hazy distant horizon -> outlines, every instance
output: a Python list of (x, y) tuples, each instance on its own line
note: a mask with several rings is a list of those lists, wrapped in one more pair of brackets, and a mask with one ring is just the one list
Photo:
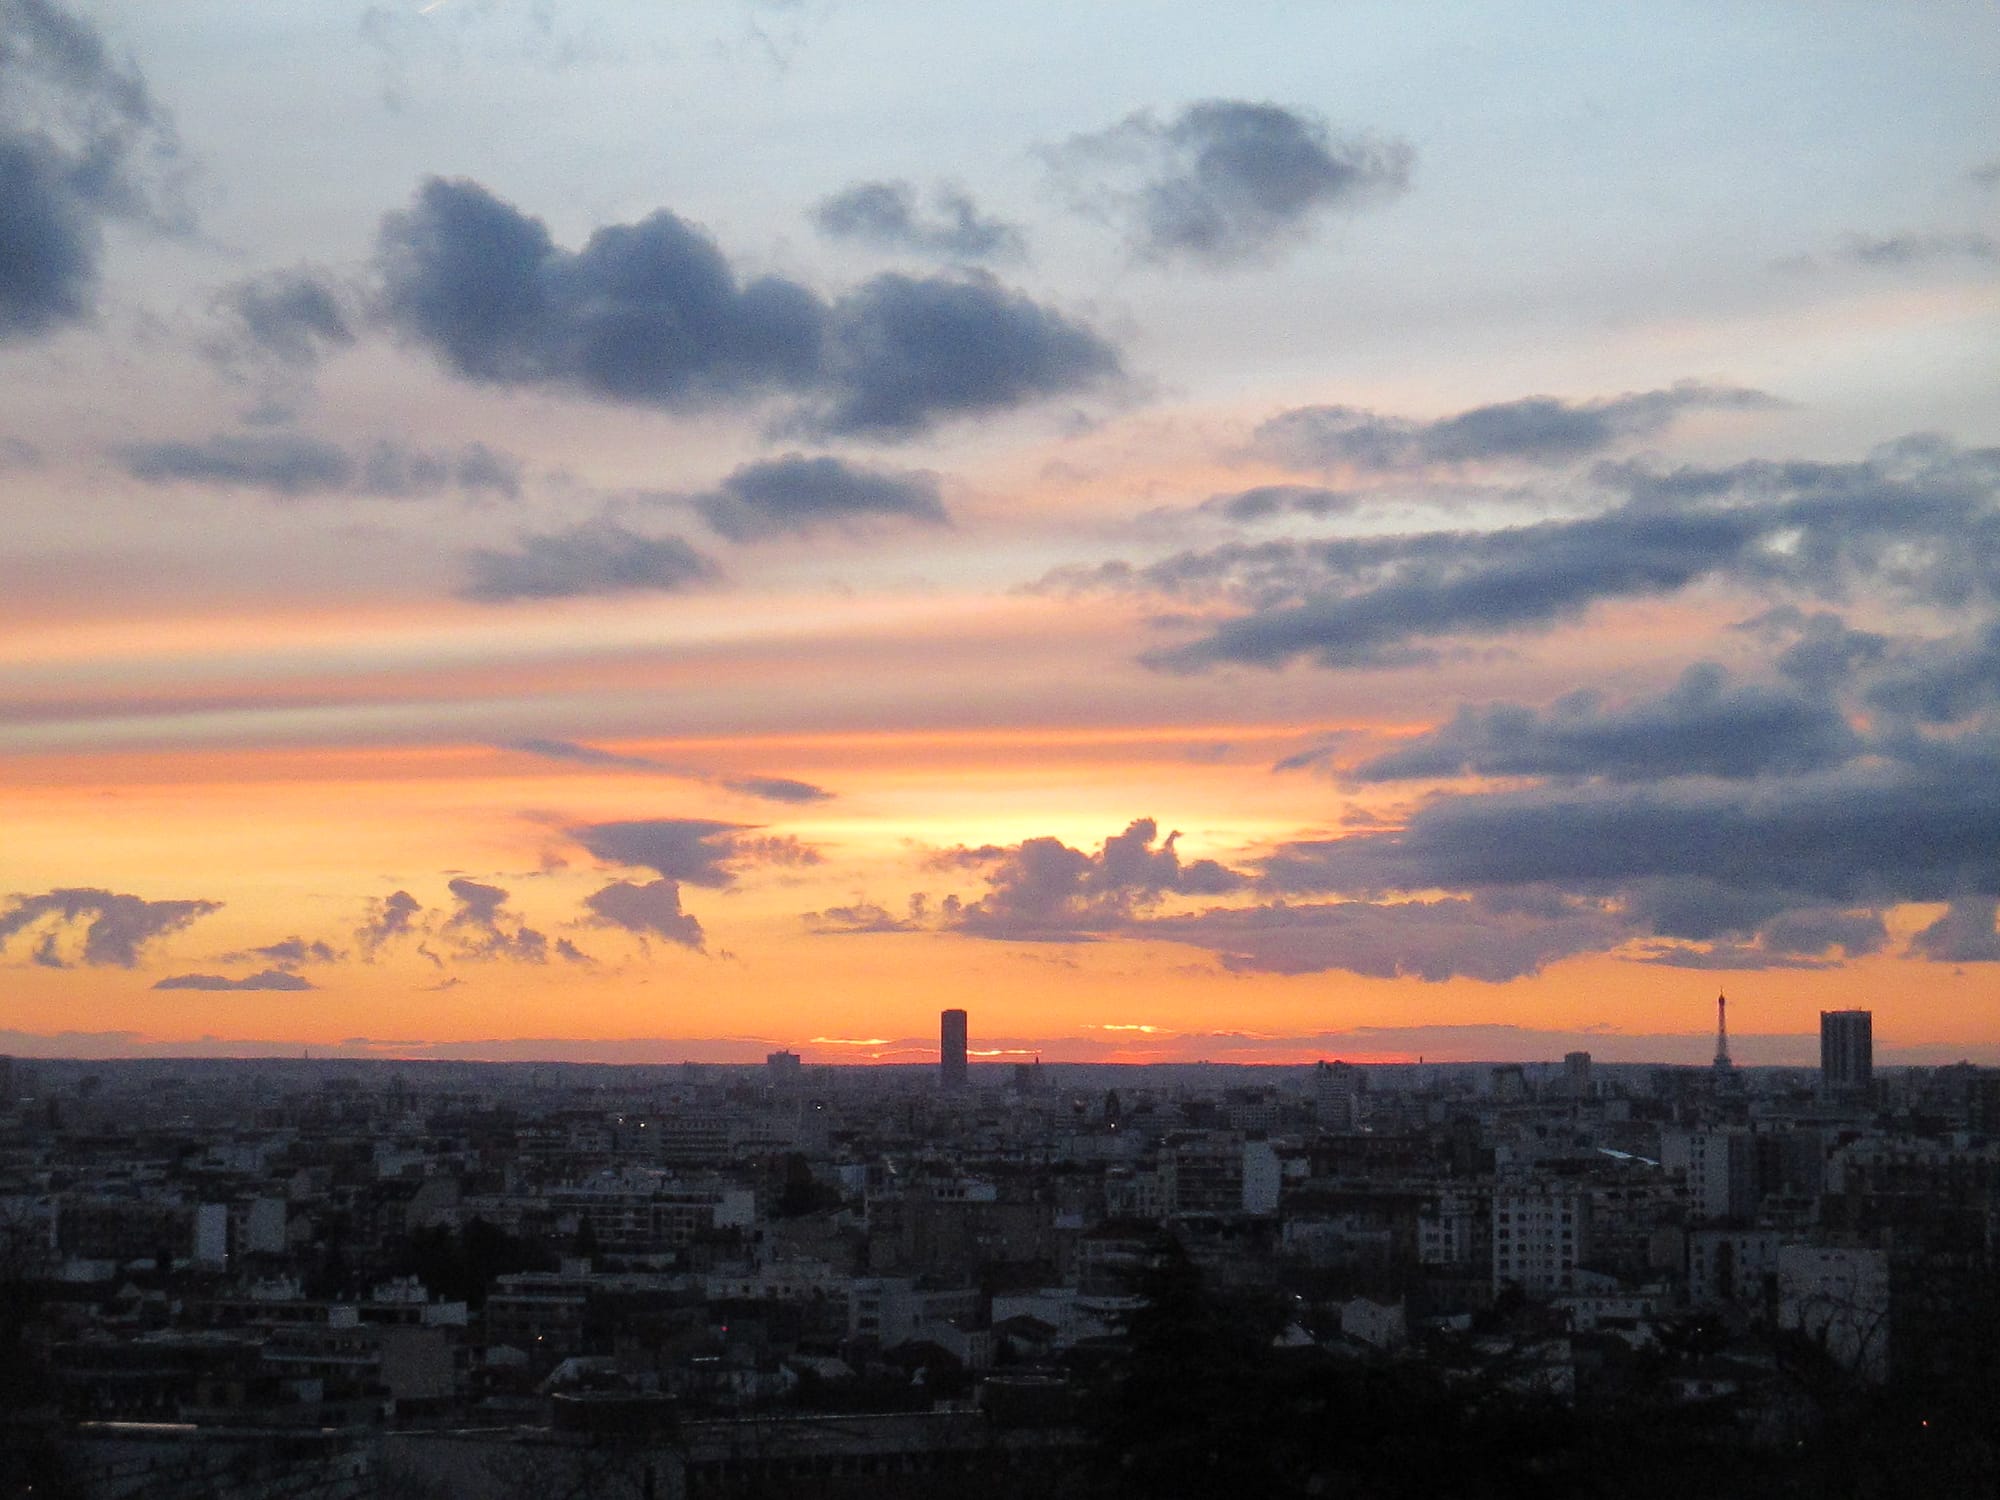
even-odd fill
[[(95, 1042), (0, 1032), (0, 1054), (36, 1061), (292, 1060), (644, 1066), (704, 1065), (762, 1067), (771, 1052), (793, 1051), (806, 1067), (936, 1068), (937, 1043), (914, 1038), (892, 1040), (866, 1052), (772, 1039), (493, 1039), (419, 1044), (351, 1040), (330, 1044), (275, 1040), (236, 1041), (99, 1037)], [(967, 1062), (975, 1069), (996, 1071), (1036, 1060), (1055, 1066), (1185, 1067), (1199, 1065), (1269, 1068), (1309, 1067), (1318, 1060), (1398, 1067), (1425, 1065), (1452, 1067), (1560, 1065), (1567, 1051), (1588, 1051), (1596, 1064), (1611, 1067), (1659, 1066), (1705, 1068), (1712, 1065), (1713, 1036), (1609, 1037), (1601, 1033), (1551, 1038), (1546, 1047), (1484, 1053), (1439, 1048), (1428, 1051), (1390, 1052), (1350, 1044), (1284, 1051), (1258, 1039), (1222, 1037), (1164, 1039), (1180, 1045), (1148, 1055), (1091, 1053), (1087, 1040), (1053, 1041), (1042, 1047), (1011, 1038), (1003, 1053), (981, 1052), (976, 1036)], [(1732, 1037), (1732, 1060), (1739, 1069), (1818, 1069), (1817, 1035)], [(1933, 1067), (1965, 1062), (1986, 1066), (2000, 1065), (1993, 1053), (1955, 1054), (1938, 1048), (1876, 1044), (1876, 1067)]]

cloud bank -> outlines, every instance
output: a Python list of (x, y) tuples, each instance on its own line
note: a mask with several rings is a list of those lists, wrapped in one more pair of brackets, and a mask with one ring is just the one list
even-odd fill
[(1107, 214), (1121, 225), (1135, 258), (1156, 262), (1185, 262), (1215, 268), (1265, 262), (1306, 237), (1325, 214), (1391, 198), (1407, 188), (1416, 153), (1407, 143), (1361, 135), (1338, 136), (1316, 114), (1271, 103), (1213, 99), (1190, 104), (1168, 120), (1142, 111), (1103, 132), (1075, 137), (1048, 155), (1081, 208)]
[[(0, 911), (0, 947), (24, 932), (39, 931), (31, 959), (43, 967), (100, 966), (137, 967), (143, 950), (156, 941), (185, 928), (201, 917), (221, 909), (222, 902), (200, 899), (152, 901), (99, 888), (63, 888), (36, 895), (15, 895)], [(63, 938), (80, 929), (82, 936), (80, 947), (72, 957), (64, 952)]]
[(1117, 352), (1101, 335), (978, 272), (926, 277), (886, 273), (831, 301), (802, 284), (771, 275), (743, 280), (704, 231), (663, 209), (636, 223), (601, 227), (578, 252), (557, 247), (545, 226), (472, 181), (429, 178), (410, 208), (384, 218), (377, 257), (384, 313), (392, 328), (466, 379), (502, 386), (542, 388), (614, 402), (687, 412), (775, 396), (790, 398), (790, 424), (820, 434), (893, 440), (912, 437), (948, 419), (993, 414), (1104, 383), (1121, 373)]

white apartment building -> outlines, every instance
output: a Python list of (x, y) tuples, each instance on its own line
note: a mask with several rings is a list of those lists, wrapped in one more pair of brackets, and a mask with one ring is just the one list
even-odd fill
[(1495, 1291), (1512, 1285), (1531, 1295), (1546, 1296), (1575, 1290), (1577, 1270), (1588, 1250), (1589, 1197), (1587, 1193), (1548, 1186), (1524, 1186), (1496, 1190), (1492, 1212), (1492, 1278)]

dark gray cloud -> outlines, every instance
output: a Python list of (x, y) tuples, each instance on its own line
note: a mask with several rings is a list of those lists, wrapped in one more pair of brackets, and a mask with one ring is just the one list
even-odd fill
[(742, 856), (745, 825), (698, 819), (659, 818), (580, 825), (569, 829), (570, 836), (590, 853), (608, 864), (648, 867), (665, 879), (716, 889), (732, 886), (736, 877), (732, 865)]
[(739, 794), (787, 804), (807, 804), (833, 800), (835, 793), (809, 783), (791, 778), (760, 776), (725, 776), (718, 779), (721, 786)]
[(504, 748), (551, 759), (593, 766), (635, 770), (709, 782), (736, 793), (779, 803), (800, 804), (832, 800), (836, 794), (812, 784), (791, 778), (749, 775), (721, 775), (707, 771), (674, 765), (651, 758), (622, 754), (571, 741), (537, 738), (510, 742)]
[(1660, 878), (1627, 889), (1622, 907), (1633, 931), (1672, 941), (1643, 943), (1633, 955), (1635, 961), (1670, 967), (1713, 970), (1828, 969), (1850, 959), (1881, 951), (1887, 942), (1887, 927), (1880, 910), (1787, 904), (1811, 899), (1779, 891), (1732, 888), (1700, 876)]
[(809, 845), (792, 835), (742, 835), (733, 840), (736, 861), (745, 865), (766, 865), (776, 867), (807, 867), (822, 864), (825, 858), (816, 847)]
[[(1337, 759), (1343, 749), (1364, 738), (1364, 730), (1334, 730), (1317, 738), (1306, 748), (1283, 757), (1271, 766), (1274, 774), (1311, 769), (1332, 770), (1338, 765)], [(1371, 825), (1375, 821), (1372, 815), (1351, 808), (1347, 817), (1361, 816)]]
[(580, 825), (568, 830), (569, 836), (606, 864), (651, 868), (660, 878), (644, 884), (617, 880), (585, 899), (595, 923), (620, 928), (643, 937), (654, 936), (701, 951), (705, 945), (699, 920), (682, 909), (679, 888), (683, 883), (716, 890), (733, 886), (742, 867), (757, 865), (802, 865), (819, 863), (819, 853), (787, 835), (760, 835), (747, 826), (706, 820), (663, 818)]
[(926, 914), (920, 898), (915, 901), (912, 916), (898, 918), (881, 905), (869, 902), (833, 907), (804, 915), (803, 920), (809, 931), (819, 935), (853, 935), (879, 933), (903, 933), (927, 930)]
[(146, 946), (221, 908), (222, 902), (200, 899), (152, 901), (99, 888), (62, 888), (35, 895), (14, 895), (0, 911), (0, 946), (31, 928), (41, 930), (32, 961), (47, 967), (69, 967), (73, 961), (62, 954), (58, 939), (60, 931), (82, 927), (83, 940), (77, 962), (92, 966), (136, 967)]
[(1350, 773), (1363, 781), (1480, 776), (1601, 777), (1623, 781), (1650, 781), (1673, 776), (1749, 777), (1824, 769), (1844, 763), (1860, 752), (1863, 743), (1833, 700), (1751, 686), (1731, 686), (1722, 668), (1705, 663), (1690, 667), (1675, 688), (1660, 697), (1606, 710), (1601, 693), (1572, 694), (1544, 712), (1519, 704), (1465, 705), (1450, 722), (1392, 751), (1357, 765)]
[(549, 759), (587, 765), (673, 774), (679, 774), (664, 763), (647, 757), (627, 755), (572, 741), (543, 738), (529, 738), (505, 743), (501, 748)]
[(307, 964), (327, 964), (341, 961), (346, 954), (323, 940), (307, 940), (295, 935), (274, 943), (222, 955), (222, 962), (247, 962), (262, 961), (280, 969), (294, 969)]
[(1030, 840), (1014, 849), (957, 851), (960, 865), (992, 865), (993, 895), (946, 913), (946, 924), (981, 936), (1064, 938), (1113, 935), (1180, 942), (1215, 952), (1230, 969), (1302, 974), (1335, 969), (1380, 977), (1508, 981), (1580, 953), (1627, 951), (1636, 961), (1698, 969), (1822, 969), (1887, 948), (1886, 909), (1903, 901), (1952, 900), (1952, 911), (1912, 943), (1912, 953), (1949, 962), (2000, 956), (1992, 919), (2000, 884), (2000, 753), (1886, 773), (1873, 766), (1734, 786), (1703, 778), (1642, 788), (1612, 784), (1451, 796), (1428, 803), (1400, 830), (1284, 844), (1256, 863), (1264, 903), (1158, 916), (1086, 891), (1090, 858), (1053, 840)]
[(0, 219), (0, 317), (0, 339), (38, 335), (60, 324), (82, 320), (89, 312), (95, 288), (100, 236), (94, 202), (69, 186), (70, 168), (28, 137), (0, 134), (0, 200), (9, 206)]
[(701, 952), (705, 948), (704, 934), (698, 919), (682, 910), (678, 881), (668, 877), (641, 884), (618, 880), (585, 897), (584, 902), (596, 924), (620, 929), (644, 938), (657, 937)]
[(115, 65), (94, 29), (45, 0), (0, 0), (0, 207), (0, 341), (37, 336), (91, 315), (97, 286), (104, 224), (114, 220), (162, 223), (160, 170), (176, 154), (171, 130), (137, 74)]
[(1639, 932), (1699, 944), (1749, 936), (1794, 908), (1804, 911), (1816, 909), (1816, 899), (1808, 894), (1739, 883), (1702, 872), (1656, 874), (1629, 882), (1623, 888), (1623, 901)]
[(900, 472), (868, 468), (831, 457), (810, 457), (792, 453), (742, 466), (726, 477), (715, 491), (696, 497), (695, 505), (711, 528), (729, 540), (742, 543), (780, 534), (794, 534), (894, 519), (938, 525), (948, 524), (935, 476), (921, 472)]
[(260, 356), (292, 368), (309, 367), (334, 350), (352, 345), (356, 340), (355, 322), (343, 291), (328, 274), (310, 267), (272, 272), (235, 283), (219, 294), (218, 303), (230, 326), (215, 353), (222, 357)]
[(1597, 477), (1624, 501), (1600, 515), (1492, 530), (1230, 544), (1141, 567), (1120, 563), (1050, 576), (1044, 587), (1113, 589), (1251, 606), (1188, 645), (1156, 651), (1145, 660), (1161, 669), (1192, 673), (1230, 662), (1276, 666), (1302, 656), (1328, 667), (1381, 666), (1428, 659), (1440, 640), (1541, 629), (1578, 617), (1602, 601), (1667, 596), (1703, 580), (1722, 580), (1772, 595), (1836, 601), (1863, 581), (1886, 598), (1955, 607), (2000, 597), (2000, 450), (1959, 450), (1931, 439), (1911, 439), (1854, 464), (1751, 463), (1720, 469), (1603, 468)]
[[(970, 902), (950, 897), (934, 911), (915, 897), (908, 918), (898, 918), (872, 902), (806, 915), (811, 930), (827, 934), (945, 930), (987, 939), (1072, 942), (1120, 938), (1180, 943), (1214, 952), (1229, 970), (1301, 974), (1339, 970), (1379, 977), (1416, 977), (1435, 982), (1463, 976), (1504, 983), (1576, 954), (1617, 949), (1645, 929), (1613, 899), (1566, 894), (1552, 887), (1493, 890), (1439, 899), (1305, 902), (1277, 899), (1250, 906), (1215, 905), (1193, 912), (1158, 914), (1157, 907), (1167, 895), (1229, 896), (1261, 884), (1272, 893), (1282, 888), (1268, 874), (1260, 880), (1209, 859), (1183, 865), (1174, 849), (1175, 835), (1158, 844), (1156, 823), (1139, 820), (1093, 855), (1046, 836), (1014, 845), (944, 850), (931, 861), (936, 869), (976, 869), (986, 877), (987, 892)], [(1281, 849), (1279, 862), (1296, 857)]]
[(422, 185), (411, 209), (385, 217), (379, 243), (386, 312), (394, 326), (435, 353), (462, 377), (501, 384), (563, 385), (613, 400), (684, 408), (767, 388), (797, 388), (810, 383), (821, 364), (827, 309), (810, 290), (775, 277), (741, 284), (719, 248), (702, 231), (664, 210), (634, 224), (599, 228), (580, 253), (557, 248), (544, 225), (469, 181), (431, 178)]
[(1641, 948), (1630, 955), (1632, 961), (1657, 966), (1712, 972), (1744, 972), (1778, 970), (1822, 971), (1838, 967), (1838, 960), (1818, 959), (1771, 951), (1750, 944), (1722, 942), (1703, 947), (1668, 944)]
[(1172, 559), (1141, 574), (1145, 584), (1165, 583), (1169, 592), (1209, 582), (1280, 595), (1250, 613), (1220, 622), (1204, 640), (1148, 654), (1146, 664), (1172, 672), (1199, 672), (1228, 662), (1275, 666), (1304, 655), (1327, 667), (1401, 666), (1429, 658), (1434, 638), (1536, 629), (1574, 618), (1602, 600), (1670, 594), (1741, 559), (1772, 527), (1738, 515), (1625, 512), (1485, 533), (1432, 533), (1406, 537), (1281, 544)]
[(1793, 606), (1780, 606), (1736, 627), (1783, 646), (1773, 664), (1786, 677), (1812, 693), (1826, 693), (1849, 681), (1858, 671), (1882, 660), (1890, 643), (1887, 635), (1851, 629), (1840, 615), (1824, 611), (1808, 612)]
[(964, 866), (982, 867), (988, 888), (980, 898), (949, 909), (947, 925), (973, 936), (1021, 941), (1076, 941), (1126, 926), (1136, 914), (1170, 894), (1217, 895), (1243, 888), (1247, 878), (1209, 858), (1183, 864), (1177, 850), (1178, 831), (1158, 843), (1158, 827), (1153, 819), (1138, 819), (1094, 853), (1071, 848), (1053, 837), (1031, 838), (1016, 846), (950, 851), (946, 857)]
[(522, 468), (520, 460), (475, 441), (454, 452), (420, 450), (382, 439), (369, 448), (362, 460), (356, 486), (364, 494), (395, 498), (426, 496), (453, 489), (462, 495), (514, 499), (521, 494)]
[(1763, 923), (1758, 932), (1759, 942), (1766, 953), (1806, 956), (1819, 955), (1835, 950), (1848, 959), (1880, 952), (1888, 943), (1888, 931), (1881, 912), (1848, 910), (1828, 907), (1785, 910)]
[(988, 413), (1081, 389), (1118, 374), (1117, 354), (1100, 336), (977, 272), (933, 279), (884, 274), (830, 304), (805, 286), (773, 276), (742, 282), (719, 249), (700, 229), (663, 210), (636, 224), (604, 226), (576, 253), (555, 246), (545, 226), (471, 182), (425, 181), (412, 208), (384, 219), (378, 256), (385, 314), (393, 327), (469, 380), (561, 389), (600, 399), (683, 411), (776, 394), (795, 398), (794, 425), (830, 435), (909, 437), (946, 418)]
[[(1895, 679), (1899, 658), (1827, 614), (1755, 621), (1772, 642), (1824, 646), (1827, 658), (1799, 671), (1815, 685), (1806, 697), (1730, 685), (1714, 668), (1698, 668), (1670, 693), (1611, 711), (1582, 697), (1541, 712), (1512, 705), (1465, 711), (1437, 732), (1360, 768), (1361, 776), (1484, 774), (1552, 778), (1530, 787), (1434, 797), (1398, 828), (1283, 844), (1259, 862), (1258, 887), (1279, 897), (1335, 895), (1384, 907), (1380, 922), (1410, 920), (1407, 898), (1455, 892), (1491, 911), (1512, 902), (1527, 916), (1552, 893), (1571, 910), (1548, 914), (1556, 932), (1576, 934), (1576, 903), (1594, 905), (1607, 948), (1636, 941), (1641, 961), (1698, 968), (1822, 968), (1886, 949), (1888, 909), (1909, 902), (1952, 902), (1952, 910), (1911, 944), (1912, 953), (1945, 961), (1982, 956), (1991, 940), (1993, 904), (2000, 891), (2000, 723), (1957, 704), (1952, 736), (1920, 735), (1893, 721), (1856, 732), (1834, 708), (1833, 687), (1867, 695)], [(1220, 929), (1249, 918), (1213, 913), (1200, 919)]]
[(636, 592), (678, 592), (713, 582), (720, 576), (715, 563), (677, 536), (643, 536), (607, 519), (596, 519), (556, 532), (521, 535), (512, 551), (477, 548), (466, 555), (470, 576), (461, 592), (466, 598), (493, 603)]
[(2000, 931), (1996, 931), (1996, 914), (2000, 912), (2000, 899), (1988, 894), (1980, 896), (1962, 896), (1951, 900), (1945, 912), (1934, 922), (1911, 937), (1910, 950), (1912, 954), (1945, 963), (2000, 962)]
[(981, 213), (969, 195), (954, 186), (935, 186), (930, 196), (930, 211), (926, 214), (912, 185), (906, 181), (859, 181), (822, 201), (814, 210), (813, 221), (821, 233), (833, 238), (853, 240), (886, 249), (908, 251), (955, 260), (1017, 258), (1025, 252), (1025, 239), (1017, 227)]
[(187, 483), (260, 489), (291, 497), (345, 490), (355, 481), (355, 462), (337, 445), (294, 433), (216, 434), (200, 442), (170, 441), (128, 445), (120, 454), (128, 473), (144, 482), (161, 485)]
[(1234, 523), (1247, 524), (1288, 516), (1301, 516), (1315, 521), (1346, 514), (1354, 509), (1358, 498), (1350, 493), (1315, 486), (1285, 484), (1257, 486), (1242, 491), (1213, 495), (1195, 508), (1197, 514), (1214, 515)]
[(357, 458), (340, 446), (297, 432), (217, 433), (202, 441), (166, 441), (127, 445), (117, 453), (128, 473), (143, 482), (160, 485), (187, 484), (257, 489), (290, 498), (329, 493), (348, 493), (390, 498), (410, 498), (454, 491), (463, 496), (518, 497), (521, 480), (520, 461), (476, 441), (454, 452), (417, 449), (396, 441), (379, 440)]
[[(459, 876), (447, 884), (456, 905), (441, 927), (441, 933), (451, 944), (452, 956), (473, 960), (505, 960), (544, 964), (552, 954), (548, 936), (529, 926), (507, 906), (510, 893), (504, 888)], [(583, 955), (571, 946), (559, 955), (573, 961), (583, 961)]]
[(1304, 469), (1349, 467), (1380, 472), (1499, 462), (1559, 465), (1594, 456), (1619, 443), (1657, 435), (1685, 411), (1710, 408), (1761, 409), (1781, 404), (1758, 390), (1683, 382), (1672, 387), (1588, 401), (1536, 396), (1473, 408), (1442, 419), (1421, 421), (1332, 404), (1297, 408), (1265, 421), (1253, 434), (1252, 451), (1278, 462)]
[(355, 935), (364, 958), (372, 960), (384, 946), (406, 936), (422, 936), (423, 928), (419, 920), (425, 911), (422, 905), (406, 891), (398, 890), (387, 897), (370, 902), (367, 916)]
[(1407, 143), (1364, 135), (1338, 136), (1315, 114), (1274, 104), (1208, 99), (1188, 106), (1168, 121), (1144, 111), (1099, 134), (1076, 137), (1048, 155), (1084, 211), (1109, 214), (1122, 222), (1136, 256), (1149, 261), (1182, 260), (1217, 267), (1268, 260), (1281, 249), (1306, 237), (1321, 215), (1393, 196), (1407, 188), (1415, 153)]
[(1121, 374), (1117, 351), (1095, 332), (1007, 288), (985, 273), (970, 272), (951, 278), (882, 274), (837, 303), (822, 397), (803, 418), (806, 429), (827, 434), (894, 439), (913, 437), (942, 419), (985, 415), (1097, 386)]
[(298, 974), (274, 967), (235, 979), (220, 974), (192, 973), (166, 977), (155, 983), (152, 988), (159, 991), (185, 990), (202, 991), (279, 991), (294, 992), (314, 990), (318, 987)]
[(1870, 705), (1930, 725), (1955, 724), (2000, 704), (2000, 621), (1994, 621), (1977, 631), (1954, 639), (1902, 644), (1894, 653), (1887, 653), (1890, 665), (1868, 688), (1865, 697)]
[(1883, 236), (1852, 236), (1842, 248), (1843, 258), (1861, 265), (1873, 267), (1901, 267), (1954, 259), (1970, 259), (1983, 262), (2000, 261), (2000, 241), (1981, 231), (1906, 233)]
[(1770, 782), (1559, 785), (1488, 794), (1441, 797), (1423, 806), (1401, 830), (1287, 845), (1264, 863), (1264, 883), (1283, 891), (1363, 893), (1549, 886), (1577, 892), (1623, 893), (1643, 907), (1653, 884), (1698, 881), (1749, 904), (1708, 924), (1656, 910), (1651, 925), (1672, 935), (1703, 938), (1759, 919), (1761, 907), (1880, 907), (1884, 902), (1946, 900), (1970, 894), (2000, 894), (2000, 754), (1990, 747), (1939, 746), (1924, 759), (1885, 764), (1862, 762), (1830, 772)]

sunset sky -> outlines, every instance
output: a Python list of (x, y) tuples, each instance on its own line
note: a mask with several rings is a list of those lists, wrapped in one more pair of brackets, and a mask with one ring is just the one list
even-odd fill
[(1347, 1058), (1706, 1060), (1723, 990), (1742, 1062), (1812, 1062), (1820, 1009), (1868, 1007), (1884, 1061), (2000, 1060), (2000, 35), (1990, 4), (1162, 4), (188, 0), (148, 5), (0, 2), (0, 1051), (33, 1055), (282, 1052), (648, 1060), (922, 1061), (949, 1004), (989, 1058), (1264, 1061)]

